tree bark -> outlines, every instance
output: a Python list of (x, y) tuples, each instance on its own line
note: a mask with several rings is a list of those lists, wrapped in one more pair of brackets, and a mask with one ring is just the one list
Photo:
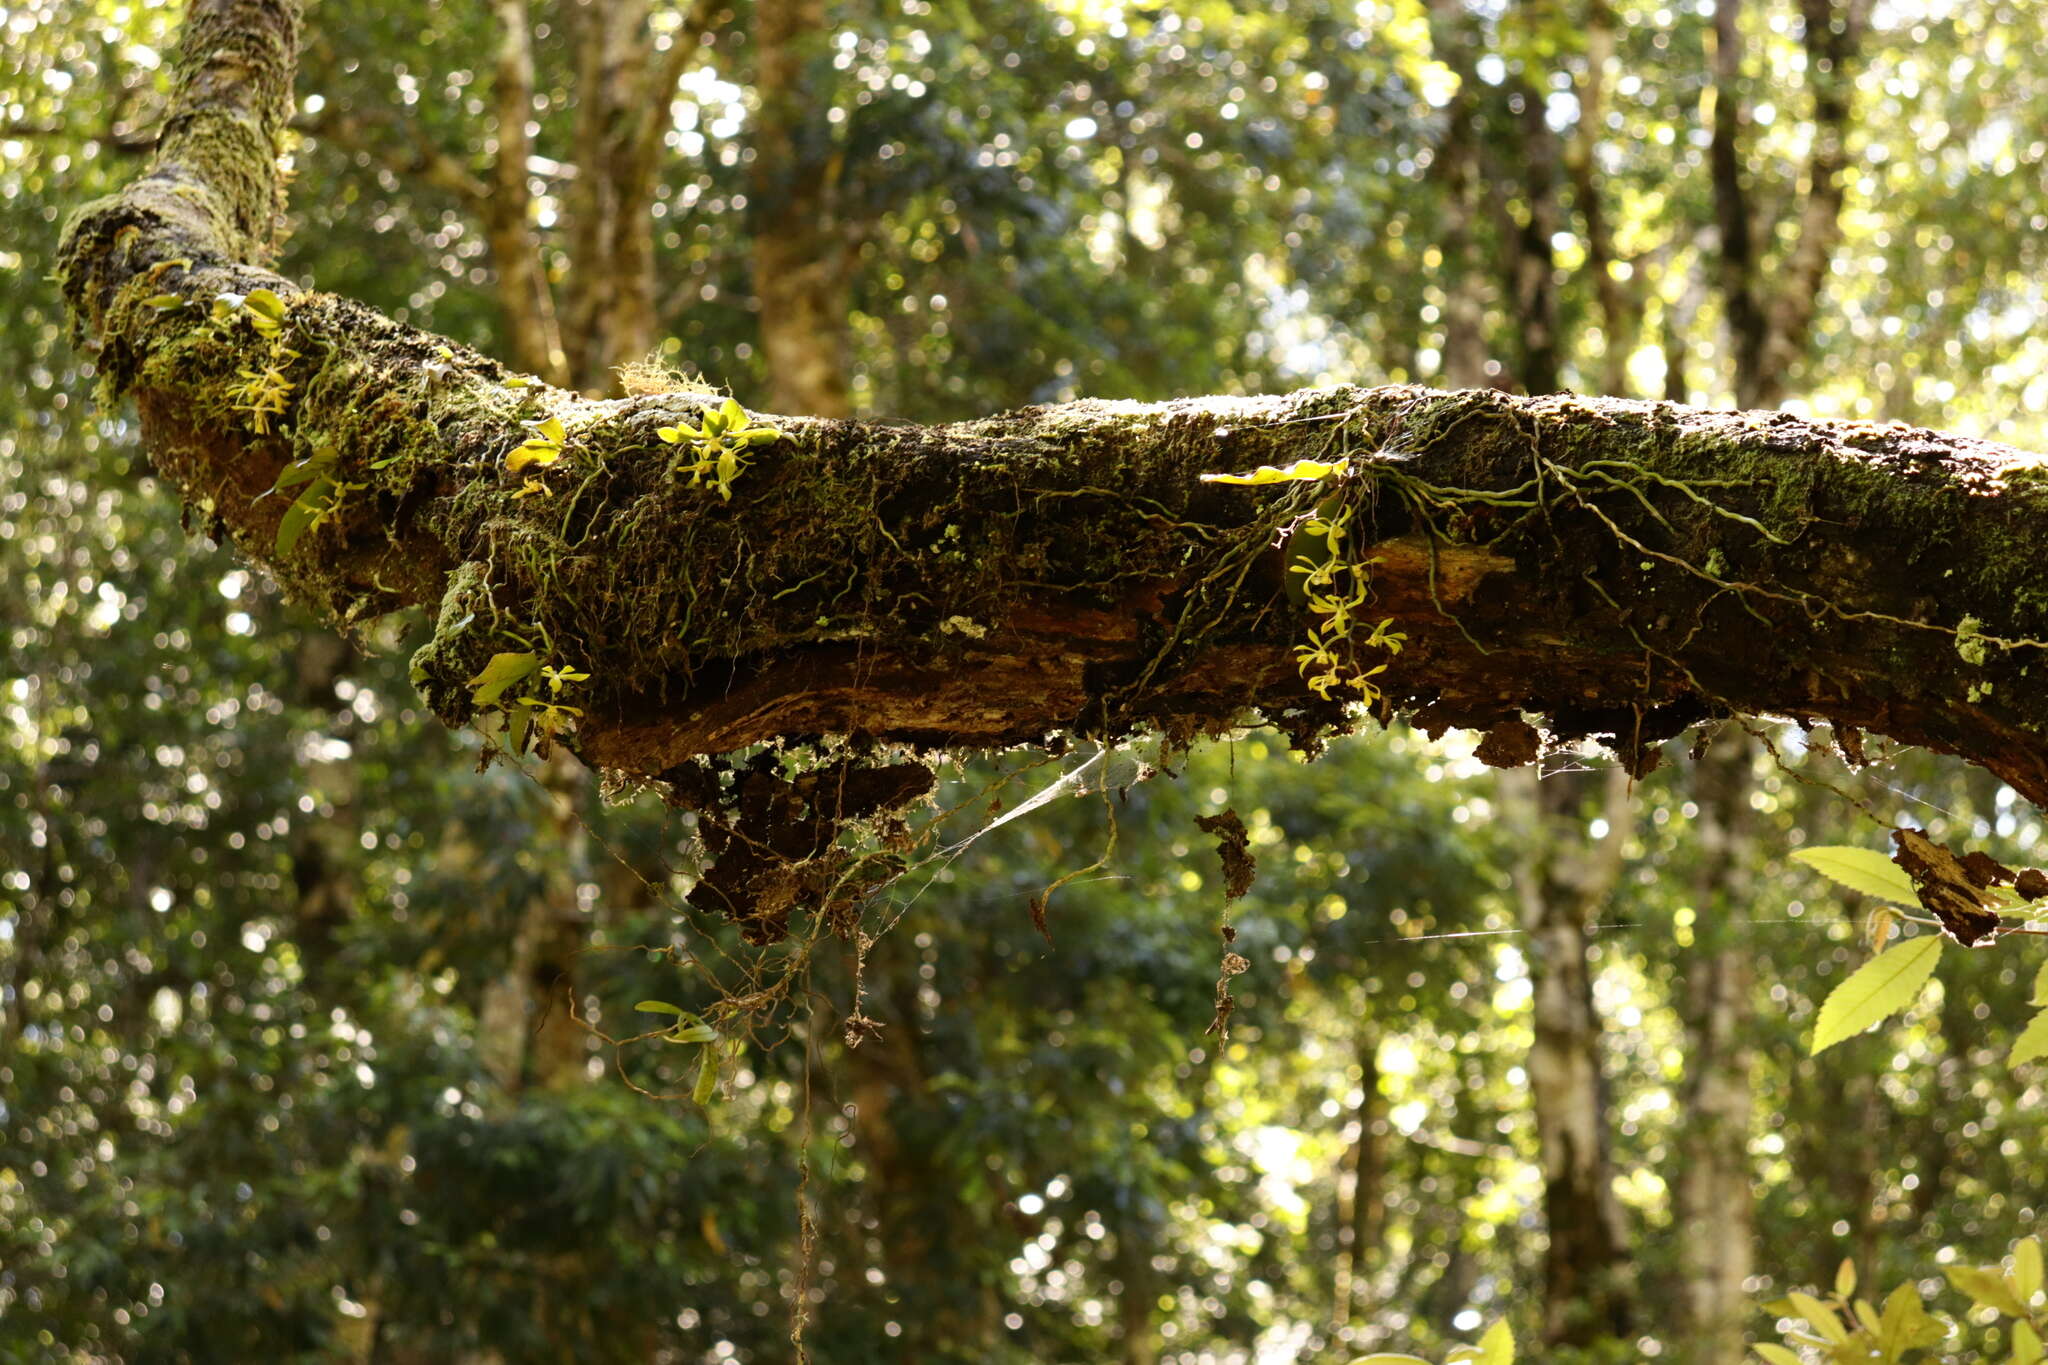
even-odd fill
[(1744, 118), (1741, 87), (1742, 42), (1740, 24), (1742, 0), (1719, 0), (1715, 12), (1713, 56), (1714, 106), (1709, 156), (1721, 250), (1719, 272), (1732, 341), (1737, 405), (1775, 408), (1785, 397), (1790, 376), (1809, 352), (1812, 324), (1839, 237), (1851, 88), (1848, 69), (1858, 53), (1868, 0), (1801, 0), (1808, 71), (1814, 94), (1814, 138), (1806, 172), (1797, 240), (1771, 280), (1770, 301), (1765, 303), (1754, 206), (1741, 164), (1739, 142)]
[(850, 363), (848, 250), (836, 218), (839, 159), (824, 131), (819, 93), (808, 78), (823, 68), (827, 35), (824, 0), (757, 0), (754, 18), (757, 99), (750, 207), (754, 229), (754, 288), (770, 385), (769, 402), (776, 411), (840, 419), (852, 413), (848, 381)]
[[(544, 639), (552, 662), (590, 672), (574, 746), (594, 764), (647, 776), (769, 737), (843, 733), (948, 747), (1032, 743), (1057, 732), (1108, 737), (1151, 725), (1185, 738), (1263, 716), (1309, 740), (1346, 720), (1310, 693), (1290, 654), (1309, 628), (1275, 542), (1332, 495), (1357, 507), (1354, 560), (1371, 575), (1360, 631), (1388, 617), (1409, 639), (1374, 682), (1381, 717), (1407, 712), (1428, 728), (1498, 725), (1537, 712), (1559, 736), (1600, 735), (1640, 766), (1654, 742), (1719, 709), (1827, 718), (1979, 761), (2034, 800), (2048, 799), (2048, 694), (2025, 681), (2048, 634), (2048, 492), (2036, 456), (1933, 432), (1578, 398), (1338, 388), (1273, 398), (1067, 404), (941, 428), (770, 418), (781, 433), (733, 480), (730, 500), (674, 472), (679, 450), (655, 433), (706, 406), (689, 393), (595, 403), (543, 388), (508, 389), (499, 365), (330, 296), (304, 292), (262, 267), (280, 200), (274, 161), (287, 116), (298, 10), (287, 0), (203, 0), (193, 5), (177, 66), (174, 111), (150, 173), (68, 225), (60, 272), (109, 394), (133, 394), (154, 460), (216, 536), (227, 537), (342, 626), (407, 606), (442, 607), (435, 637), (416, 661), (423, 692), (451, 724), (475, 715), (473, 678), (494, 654)], [(272, 490), (288, 462), (326, 457), (339, 493), (335, 512), (283, 553), (275, 545), (291, 492)], [(1203, 484), (1202, 473), (1340, 456), (1350, 461), (1340, 481), (1244, 489)], [(216, 294), (272, 288), (285, 303), (279, 336), (266, 338), (243, 313), (207, 320)], [(566, 426), (559, 467), (510, 473), (505, 458), (546, 415)], [(255, 412), (242, 369), (274, 369), (287, 387), (280, 412)]]
[(1749, 806), (1753, 749), (1745, 735), (1722, 735), (1695, 768), (1694, 790), (1700, 813), (1695, 827), (1701, 862), (1695, 881), (1696, 945), (1682, 960), (1678, 1002), (1686, 1055), (1672, 1204), (1680, 1276), (1676, 1334), (1681, 1365), (1739, 1365), (1746, 1357), (1744, 1325), (1752, 1310), (1745, 1284), (1754, 1267), (1754, 1201), (1748, 1144), (1752, 1113), (1753, 964), (1739, 933), (1751, 910), (1753, 818)]
[(1591, 1347), (1604, 1340), (1628, 1340), (1635, 1311), (1635, 1286), (1625, 1223), (1612, 1187), (1607, 1092), (1601, 1059), (1601, 1022), (1594, 1003), (1589, 927), (1619, 884), (1630, 806), (1626, 772), (1613, 767), (1604, 774), (1600, 805), (1606, 831), (1588, 842), (1586, 798), (1599, 792), (1589, 774), (1561, 773), (1540, 782), (1531, 768), (1503, 775), (1503, 797), (1520, 830), (1523, 854), (1514, 879), (1526, 929), (1534, 1034), (1528, 1065), (1530, 1095), (1538, 1132), (1545, 1191), (1544, 1343), (1550, 1346)]

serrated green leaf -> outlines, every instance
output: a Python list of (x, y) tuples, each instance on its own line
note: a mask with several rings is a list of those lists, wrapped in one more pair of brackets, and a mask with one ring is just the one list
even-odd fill
[(718, 1076), (717, 1054), (715, 1049), (707, 1048), (703, 1051), (698, 1074), (692, 1094), (693, 1101), (701, 1106), (708, 1104), (715, 1093)]
[(1947, 1327), (1927, 1314), (1917, 1288), (1912, 1282), (1897, 1286), (1886, 1299), (1880, 1325), (1876, 1332), (1880, 1346), (1896, 1358), (1904, 1351), (1934, 1344), (1944, 1340), (1948, 1333)]
[(477, 675), (466, 681), (474, 688), (473, 701), (476, 706), (484, 707), (495, 704), (511, 686), (534, 673), (540, 667), (537, 655), (530, 652), (501, 652), (494, 655)]
[(1822, 846), (1798, 850), (1791, 855), (1794, 861), (1804, 864), (1833, 881), (1852, 890), (1910, 907), (1919, 903), (1911, 878), (1886, 855), (1878, 851), (1854, 846)]
[(1944, 1274), (1952, 1286), (1978, 1304), (2011, 1316), (2024, 1318), (2027, 1311), (2014, 1294), (2000, 1269), (1995, 1267), (1944, 1266)]
[(2027, 1062), (2048, 1058), (2048, 1010), (2043, 1010), (2035, 1015), (2016, 1038), (2008, 1059), (2009, 1066), (2017, 1066)]
[(1849, 1334), (1832, 1309), (1818, 1299), (1799, 1291), (1792, 1291), (1787, 1295), (1799, 1317), (1803, 1318), (1815, 1333), (1829, 1341), (1838, 1343), (1848, 1340)]
[(1763, 1359), (1773, 1365), (1804, 1365), (1802, 1358), (1795, 1352), (1784, 1346), (1771, 1343), (1758, 1343), (1753, 1348)]
[(1200, 476), (1204, 482), (1251, 486), (1303, 481), (1317, 481), (1340, 475), (1348, 470), (1349, 464), (1347, 458), (1333, 461), (1299, 460), (1284, 466), (1262, 466), (1249, 474), (1223, 474), (1206, 473)]
[(249, 292), (243, 299), (243, 305), (253, 313), (274, 323), (283, 321), (286, 315), (286, 303), (275, 292), (265, 288), (259, 288)]
[(1940, 958), (1945, 938), (1938, 934), (1925, 934), (1895, 945), (1865, 964), (1831, 992), (1820, 1010), (1810, 1051), (1814, 1055), (1905, 1009), (1917, 999)]

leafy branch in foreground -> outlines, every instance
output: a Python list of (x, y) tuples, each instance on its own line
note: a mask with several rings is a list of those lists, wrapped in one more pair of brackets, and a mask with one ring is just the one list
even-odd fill
[[(1779, 1318), (1784, 1344), (1760, 1343), (1753, 1349), (1768, 1365), (1902, 1365), (1917, 1358), (1919, 1352), (1948, 1343), (1956, 1328), (1947, 1319), (1928, 1313), (1918, 1288), (1911, 1280), (1894, 1288), (1879, 1306), (1856, 1296), (1858, 1277), (1853, 1261), (1844, 1260), (1837, 1273), (1833, 1293), (1824, 1299), (1800, 1290), (1762, 1305)], [(2027, 1237), (2014, 1245), (2010, 1265), (1943, 1267), (1951, 1287), (1969, 1297), (1978, 1312), (2012, 1320), (1999, 1325), (2009, 1352), (2006, 1365), (2041, 1365), (2048, 1356), (2042, 1340), (2048, 1333), (2048, 1296), (2044, 1296), (2043, 1246), (2039, 1237)], [(1989, 1362), (1997, 1358), (1987, 1349), (1974, 1358)], [(1804, 1326), (1789, 1326), (1787, 1320), (1796, 1320)]]
[[(1868, 919), (1868, 935), (1878, 953), (1829, 993), (1819, 1013), (1810, 1049), (1814, 1055), (1904, 1011), (1920, 997), (1951, 936), (1966, 946), (1992, 942), (2003, 935), (2048, 933), (2048, 903), (2041, 903), (2043, 873), (2030, 869), (2016, 874), (1978, 851), (1959, 857), (1914, 829), (1893, 830), (1898, 853), (1891, 859), (1874, 850), (1850, 846), (1825, 846), (1800, 850), (1791, 856), (1841, 886), (1884, 902)], [(2042, 1008), (2022, 1030), (2007, 1057), (2011, 1067), (2048, 1056), (2048, 1008)], [(1938, 930), (1886, 947), (1894, 925), (1900, 919)], [(2031, 1004), (2048, 1007), (2048, 962), (2037, 975)], [(1931, 915), (1914, 914), (1913, 909), (1931, 910)]]

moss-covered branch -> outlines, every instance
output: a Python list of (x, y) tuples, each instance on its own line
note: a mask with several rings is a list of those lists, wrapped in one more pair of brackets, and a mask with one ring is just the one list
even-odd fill
[[(135, 396), (155, 460), (221, 533), (343, 626), (412, 605), (436, 622), (417, 669), (423, 692), (450, 724), (529, 694), (526, 720), (558, 725), (594, 763), (645, 775), (766, 738), (841, 733), (949, 747), (1015, 744), (1152, 727), (1187, 736), (1263, 717), (1304, 736), (1341, 724), (1346, 695), (1436, 725), (1490, 729), (1489, 755), (1510, 762), (1532, 752), (1525, 715), (1563, 736), (1600, 735), (1627, 755), (1719, 710), (1770, 712), (1829, 720), (1977, 759), (2038, 801), (2048, 798), (2048, 696), (2030, 674), (2048, 658), (2048, 474), (2034, 455), (1921, 431), (1632, 403), (1383, 387), (1153, 405), (1078, 403), (945, 427), (755, 417), (780, 435), (754, 446), (664, 440), (712, 401), (684, 391), (600, 403), (515, 379), (490, 360), (263, 272), (296, 14), (284, 0), (195, 3), (179, 60), (179, 105), (154, 168), (123, 195), (82, 212), (66, 237), (66, 287), (112, 391)], [(1327, 478), (1242, 487), (1205, 483), (1200, 475), (1303, 460), (1338, 466)], [(494, 702), (478, 679), (501, 653), (532, 661)], [(1287, 562), (1332, 565), (1311, 611)], [(1314, 628), (1331, 648), (1305, 671), (1299, 653)], [(1344, 528), (1336, 554), (1308, 523)]]

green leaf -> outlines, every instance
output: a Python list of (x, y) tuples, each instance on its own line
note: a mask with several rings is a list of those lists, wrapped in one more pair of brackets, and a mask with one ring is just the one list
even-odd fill
[(1849, 1333), (1839, 1320), (1833, 1310), (1816, 1298), (1799, 1291), (1793, 1291), (1787, 1296), (1794, 1306), (1797, 1315), (1804, 1319), (1815, 1332), (1829, 1341), (1838, 1343), (1848, 1340)]
[(185, 307), (188, 301), (182, 296), (172, 293), (161, 293), (152, 296), (144, 301), (146, 305), (162, 311), (175, 311)]
[(2018, 1242), (2014, 1249), (2013, 1281), (2015, 1290), (2022, 1301), (2029, 1301), (2043, 1289), (2044, 1271), (2042, 1244), (2037, 1237), (2027, 1237)]
[(1348, 470), (1349, 464), (1347, 458), (1333, 461), (1299, 460), (1283, 467), (1262, 466), (1250, 474), (1203, 474), (1200, 478), (1205, 482), (1250, 486), (1302, 481), (1316, 481), (1341, 475)]
[(2016, 1296), (1999, 1267), (1950, 1266), (1944, 1268), (1944, 1273), (1952, 1286), (1980, 1305), (2011, 1316), (2022, 1318), (2027, 1316), (2026, 1309)]
[(703, 1050), (698, 1074), (692, 1094), (693, 1101), (701, 1106), (706, 1105), (715, 1094), (718, 1076), (717, 1054), (715, 1049), (707, 1048)]
[(561, 452), (558, 444), (536, 438), (528, 440), (511, 452), (506, 461), (506, 469), (510, 472), (518, 472), (529, 465), (550, 466), (559, 460)]
[(2048, 1007), (2048, 961), (2044, 961), (2036, 977), (2033, 989), (2031, 1004)]
[(1515, 1354), (1515, 1345), (1512, 1331), (1504, 1319), (1495, 1322), (1483, 1335), (1479, 1343), (1479, 1354), (1476, 1358), (1476, 1365), (1513, 1365)]
[(308, 457), (289, 464), (280, 473), (273, 489), (277, 491), (296, 486), (321, 476), (325, 470), (334, 463), (335, 455), (331, 448), (326, 448)]
[(1807, 866), (1833, 881), (1854, 891), (1911, 907), (1919, 903), (1911, 878), (1886, 855), (1875, 850), (1851, 846), (1822, 846), (1798, 850), (1791, 855), (1794, 860)]
[(1835, 1293), (1845, 1298), (1854, 1293), (1858, 1282), (1856, 1269), (1853, 1258), (1844, 1258), (1840, 1264), (1835, 1279)]
[(2048, 1058), (2048, 1009), (2036, 1014), (2016, 1038), (2008, 1059), (2009, 1066), (2017, 1066), (2024, 1063)]
[(2012, 1335), (2012, 1365), (2038, 1365), (2044, 1358), (2044, 1348), (2040, 1336), (2028, 1322), (2021, 1321), (2014, 1324)]
[(288, 553), (311, 527), (325, 506), (335, 486), (333, 479), (323, 475), (317, 477), (286, 510), (280, 521), (273, 551), (280, 555)]
[(1347, 1365), (1431, 1365), (1426, 1359), (1412, 1355), (1399, 1353), (1376, 1353), (1353, 1358)]
[(242, 303), (253, 313), (274, 323), (281, 323), (286, 315), (286, 304), (277, 294), (266, 288), (258, 288), (247, 294)]
[(1795, 1352), (1784, 1346), (1770, 1343), (1758, 1343), (1753, 1348), (1763, 1359), (1773, 1365), (1804, 1365), (1802, 1358)]
[(1940, 958), (1945, 938), (1938, 934), (1925, 934), (1893, 946), (1862, 966), (1829, 994), (1820, 1011), (1810, 1051), (1814, 1056), (1833, 1045), (1858, 1034), (1882, 1020), (1905, 1009), (1918, 997)]
[(539, 667), (538, 655), (528, 652), (501, 652), (494, 655), (479, 673), (466, 681), (474, 688), (473, 701), (476, 706), (483, 707), (495, 704), (511, 686), (534, 673)]
[(566, 440), (565, 430), (560, 420), (552, 416), (534, 426), (534, 430), (546, 441), (558, 445)]
[(670, 1003), (656, 1000), (644, 1000), (635, 1005), (635, 1010), (668, 1014), (679, 1018), (684, 1016), (686, 1012), (679, 1007)]

